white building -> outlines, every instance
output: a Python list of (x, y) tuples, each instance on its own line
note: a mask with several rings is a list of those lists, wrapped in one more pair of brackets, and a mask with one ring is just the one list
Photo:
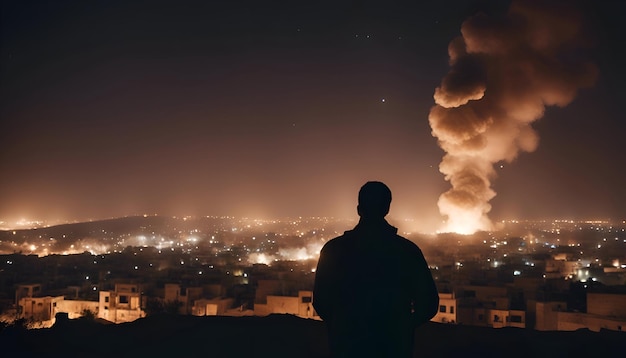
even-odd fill
[(115, 291), (101, 291), (99, 297), (99, 302), (98, 317), (116, 323), (129, 322), (146, 316), (141, 306), (141, 293), (138, 285), (130, 284), (115, 284)]
[(51, 327), (54, 323), (54, 318), (58, 310), (58, 303), (64, 300), (64, 296), (51, 297), (53, 296), (45, 296), (43, 297), (24, 297), (19, 300), (18, 305), (18, 309), (19, 317), (29, 320), (36, 327)]
[(254, 315), (261, 316), (272, 314), (292, 314), (304, 318), (318, 318), (312, 305), (312, 291), (299, 291), (297, 296), (279, 296), (267, 295), (267, 304), (255, 303), (254, 308)]
[(93, 315), (97, 317), (99, 306), (99, 301), (73, 300), (69, 300), (65, 299), (57, 302), (57, 312), (63, 312), (68, 313), (68, 319), (74, 319), (82, 317), (87, 310), (93, 313)]
[(457, 300), (453, 293), (439, 293), (439, 308), (437, 314), (430, 320), (434, 322), (445, 323), (458, 323), (457, 314)]
[(536, 330), (551, 330), (570, 331), (585, 328), (594, 331), (599, 331), (603, 329), (618, 331), (626, 331), (626, 294), (617, 294), (587, 293), (587, 313), (577, 312), (566, 312), (566, 306), (565, 302), (536, 302), (536, 309), (537, 313), (536, 320)]
[(196, 316), (209, 316), (224, 315), (230, 309), (233, 304), (234, 299), (230, 298), (217, 298), (213, 299), (201, 299), (195, 300), (192, 309), (192, 314)]
[[(511, 309), (511, 300), (508, 293), (507, 287), (501, 286), (479, 286), (469, 285), (459, 288), (460, 296), (464, 298), (457, 298), (455, 303), (458, 307), (455, 306), (455, 322), (462, 324), (497, 328), (508, 327), (526, 328), (526, 310)], [(439, 314), (447, 314), (442, 316), (452, 320), (452, 315), (448, 312), (441, 312), (441, 306)], [(451, 302), (451, 298), (444, 298), (444, 302)]]

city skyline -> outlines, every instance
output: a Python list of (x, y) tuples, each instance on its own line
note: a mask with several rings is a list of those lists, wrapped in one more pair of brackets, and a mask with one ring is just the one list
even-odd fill
[[(449, 185), (437, 168), (444, 154), (431, 134), (428, 117), (434, 104), (433, 93), (449, 70), (447, 45), (459, 35), (463, 21), (481, 11), (497, 18), (506, 12), (508, 3), (492, 1), (455, 1), (414, 4), (410, 2), (319, 3), (303, 5), (241, 3), (235, 4), (212, 4), (195, 1), (142, 3), (121, 1), (86, 4), (63, 2), (2, 2), (2, 28), (0, 98), (2, 122), (0, 164), (0, 220), (82, 220), (142, 214), (177, 215), (230, 215), (255, 217), (314, 216), (355, 217), (357, 189), (367, 180), (380, 180), (388, 184), (394, 195), (390, 214), (399, 219), (414, 219), (425, 231), (436, 229), (442, 221), (436, 202)], [(497, 162), (490, 219), (562, 218), (623, 220), (626, 216), (626, 174), (621, 141), (626, 130), (619, 107), (624, 101), (622, 56), (617, 54), (624, 26), (617, 17), (624, 5), (613, 2), (594, 4), (580, 2), (580, 11), (587, 16), (582, 27), (589, 45), (575, 55), (589, 57), (599, 71), (593, 87), (580, 89), (571, 103), (563, 108), (547, 107), (544, 117), (531, 125), (540, 138), (535, 152), (520, 154), (513, 162)]]

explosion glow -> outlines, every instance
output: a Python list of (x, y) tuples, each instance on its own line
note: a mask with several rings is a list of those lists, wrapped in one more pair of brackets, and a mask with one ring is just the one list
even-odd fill
[(584, 40), (580, 33), (581, 15), (565, 4), (545, 3), (537, 1), (513, 1), (507, 14), (502, 18), (492, 18), (482, 14), (475, 15), (464, 22), (461, 29), (462, 35), (451, 42), (448, 49), (451, 69), (434, 93), (435, 105), (430, 111), (429, 120), (432, 131), (442, 149), (446, 151), (439, 168), (453, 188), (440, 196), (438, 203), (440, 212), (448, 220), (440, 231), (469, 234), (482, 230), (493, 230), (493, 225), (487, 215), (491, 209), (489, 202), (496, 194), (490, 186), (496, 175), (493, 165), (501, 161), (512, 162), (520, 151), (533, 152), (538, 144), (538, 135), (530, 125), (542, 116), (547, 105), (565, 106), (571, 102), (580, 88), (592, 86), (597, 76), (597, 68), (582, 58), (578, 52)]
[(277, 254), (273, 255), (264, 253), (253, 253), (248, 256), (248, 262), (252, 264), (264, 264), (268, 265), (277, 260), (296, 261), (302, 261), (312, 259), (317, 259), (323, 245), (319, 243), (311, 243), (306, 245), (306, 247), (280, 248)]

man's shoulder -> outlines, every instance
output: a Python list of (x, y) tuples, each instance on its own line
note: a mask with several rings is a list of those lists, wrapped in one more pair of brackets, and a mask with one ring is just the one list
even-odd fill
[(326, 242), (321, 250), (324, 251), (337, 250), (346, 245), (350, 245), (351, 242), (354, 238), (354, 236), (351, 229), (350, 231), (345, 231), (343, 235), (338, 236)]
[(330, 247), (340, 245), (344, 243), (349, 240), (351, 236), (350, 231), (346, 231), (342, 235), (335, 237), (331, 239), (325, 243), (324, 247)]
[(399, 245), (408, 250), (412, 250), (421, 252), (421, 250), (418, 245), (414, 242), (408, 239), (397, 234), (393, 235), (395, 236), (394, 238), (398, 244)]
[[(363, 233), (353, 229), (344, 232), (344, 234), (336, 237), (326, 242), (321, 250), (326, 253), (331, 252), (335, 252), (343, 250), (343, 249), (353, 247), (359, 240), (364, 238)], [(385, 237), (381, 237), (386, 244), (390, 244), (389, 248), (393, 249), (395, 246), (395, 250), (403, 252), (406, 254), (422, 254), (421, 250), (417, 244), (412, 241), (393, 232), (388, 232)]]

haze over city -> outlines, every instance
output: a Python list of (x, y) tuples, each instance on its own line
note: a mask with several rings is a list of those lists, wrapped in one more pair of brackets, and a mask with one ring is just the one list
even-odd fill
[[(18, 220), (77, 221), (143, 214), (175, 215), (228, 215), (264, 218), (310, 216), (356, 218), (356, 191), (366, 180), (382, 180), (394, 193), (390, 217), (413, 220), (416, 229), (429, 233), (440, 228), (443, 218), (436, 202), (451, 187), (438, 168), (450, 145), (439, 148), (443, 135), (433, 136), (431, 108), (446, 101), (433, 99), (436, 88), (446, 88), (445, 75), (456, 70), (447, 46), (460, 35), (463, 22), (480, 12), (492, 20), (489, 30), (511, 21), (508, 1), (377, 2), (315, 2), (310, 4), (245, 2), (155, 1), (148, 2), (2, 1), (0, 55), (0, 143), (0, 219), (5, 227)], [(526, 133), (534, 132), (532, 141), (515, 139), (521, 148), (491, 160), (490, 187), (496, 195), (483, 203), (492, 207), (484, 213), (490, 220), (555, 218), (623, 220), (626, 216), (626, 178), (623, 155), (624, 58), (622, 53), (624, 26), (619, 17), (625, 9), (620, 1), (576, 1), (552, 29), (557, 65), (543, 69), (576, 69), (554, 75), (564, 80), (554, 82), (567, 96), (542, 100), (548, 107), (523, 120)], [(482, 97), (472, 93), (475, 109), (495, 108), (489, 86), (496, 84), (499, 99), (511, 83), (506, 71), (484, 70), (484, 63), (511, 63), (507, 57), (482, 62), (477, 66), (490, 76)], [(526, 97), (517, 94), (506, 109), (513, 108)], [(515, 51), (510, 59), (532, 62)], [(521, 1), (533, 10), (542, 2)], [(541, 87), (528, 86), (533, 94)]]

